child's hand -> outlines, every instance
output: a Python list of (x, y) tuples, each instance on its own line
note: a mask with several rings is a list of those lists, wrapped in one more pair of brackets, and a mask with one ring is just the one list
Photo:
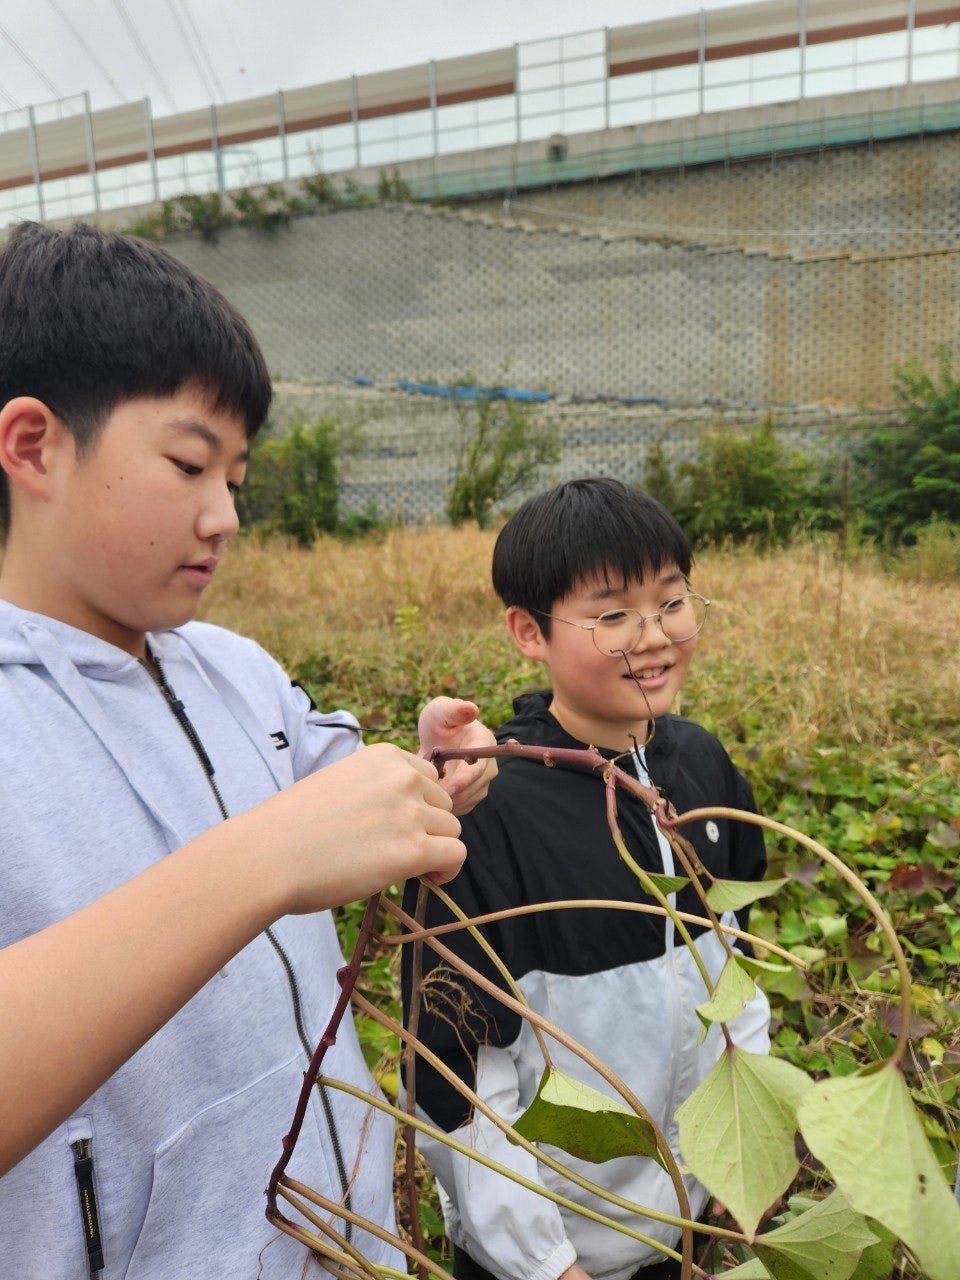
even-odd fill
[(263, 855), (269, 858), (273, 883), (281, 896), (280, 914), (311, 912), (367, 897), (386, 886), (424, 874), (440, 884), (456, 875), (466, 853), (449, 794), (441, 787), (435, 766), (391, 744), (373, 744), (303, 779), (233, 821), (247, 840), (262, 841)]
[[(492, 732), (478, 719), (479, 709), (473, 702), (437, 696), (428, 703), (419, 717), (420, 754), (425, 757), (433, 749), (477, 749), (495, 746), (496, 740)], [(447, 762), (440, 784), (451, 797), (455, 814), (466, 814), (484, 797), (497, 769), (496, 759), (486, 758), (471, 764), (465, 761)]]

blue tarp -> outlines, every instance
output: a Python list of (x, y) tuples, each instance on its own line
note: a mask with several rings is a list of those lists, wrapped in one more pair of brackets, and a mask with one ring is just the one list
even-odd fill
[(442, 384), (419, 382), (402, 379), (397, 381), (396, 386), (401, 389), (435, 397), (466, 401), (492, 400), (501, 399), (528, 402), (544, 402), (553, 398), (553, 393), (546, 391), (536, 391), (516, 388), (500, 387), (483, 387), (470, 384)]

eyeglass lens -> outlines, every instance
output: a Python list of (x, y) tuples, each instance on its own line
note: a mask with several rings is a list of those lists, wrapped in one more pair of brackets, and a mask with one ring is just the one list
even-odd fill
[(691, 594), (676, 598), (665, 605), (659, 613), (644, 618), (638, 611), (625, 609), (610, 611), (599, 616), (592, 631), (595, 644), (602, 653), (613, 654), (631, 650), (638, 644), (645, 625), (657, 622), (667, 638), (675, 642), (691, 639), (701, 628), (706, 618), (707, 602), (699, 596)]

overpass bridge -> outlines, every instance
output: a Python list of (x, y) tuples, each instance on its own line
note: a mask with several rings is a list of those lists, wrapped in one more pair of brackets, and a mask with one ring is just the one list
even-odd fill
[(45, 221), (93, 217), (120, 224), (136, 210), (176, 196), (295, 182), (322, 173), (349, 183), (354, 192), (375, 191), (382, 171), (396, 172), (416, 199), (458, 198), (644, 171), (960, 129), (960, 7), (935, 0), (759, 0), (707, 12), (587, 31), (277, 93), (168, 116), (154, 116), (148, 99), (92, 112), (87, 94), (0, 114), (0, 225), (29, 217)]

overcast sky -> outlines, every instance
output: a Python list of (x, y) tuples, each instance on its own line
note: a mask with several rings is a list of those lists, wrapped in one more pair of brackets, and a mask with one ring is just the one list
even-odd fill
[(94, 110), (148, 97), (156, 116), (369, 72), (565, 34), (724, 7), (731, 0), (0, 0), (0, 113), (88, 91)]

